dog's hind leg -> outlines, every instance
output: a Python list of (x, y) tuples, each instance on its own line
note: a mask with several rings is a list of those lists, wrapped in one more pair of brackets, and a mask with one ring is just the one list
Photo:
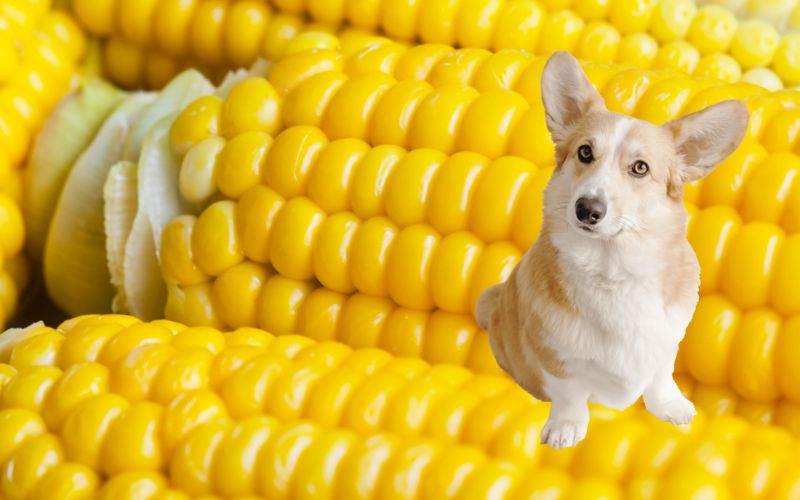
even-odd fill
[(483, 291), (479, 297), (476, 304), (476, 320), (479, 327), (485, 330), (488, 330), (491, 323), (493, 314), (499, 299), (503, 284), (499, 284), (490, 287)]

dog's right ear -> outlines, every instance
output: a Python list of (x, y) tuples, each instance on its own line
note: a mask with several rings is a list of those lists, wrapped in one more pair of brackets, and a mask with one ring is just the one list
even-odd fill
[(580, 119), (583, 114), (596, 107), (604, 108), (604, 100), (590, 82), (575, 58), (569, 53), (565, 51), (560, 51), (553, 54), (546, 63), (542, 73), (541, 92), (546, 118), (546, 123), (555, 144), (563, 141), (566, 137), (570, 128)]

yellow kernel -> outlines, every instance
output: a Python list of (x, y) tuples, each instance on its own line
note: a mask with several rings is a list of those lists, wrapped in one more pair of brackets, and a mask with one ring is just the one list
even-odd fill
[(224, 23), (223, 39), (228, 62), (233, 67), (247, 66), (253, 63), (259, 55), (262, 37), (267, 25), (270, 21), (271, 9), (261, 1), (253, 0), (245, 0), (229, 4)]
[(543, 27), (537, 47), (537, 52), (541, 54), (549, 54), (561, 50), (565, 50), (573, 52), (578, 43), (585, 24), (583, 19), (573, 12), (568, 10), (563, 10), (554, 13), (548, 18)]
[(153, 14), (157, 5), (157, 0), (143, 0), (135, 2), (123, 2), (118, 4), (116, 12), (116, 23), (121, 34), (128, 40), (140, 46), (145, 46), (152, 42), (152, 35), (151, 31)]
[(152, 19), (153, 27), (153, 38), (156, 44), (165, 52), (173, 56), (179, 57), (187, 55), (189, 27), (195, 7), (200, 2), (188, 2), (184, 0), (161, 0), (157, 5)]
[(49, 428), (55, 431), (60, 430), (64, 420), (75, 407), (82, 401), (92, 396), (108, 391), (108, 369), (98, 363), (76, 364), (67, 369), (49, 393), (43, 408), (44, 414)]
[(274, 87), (267, 80), (257, 77), (250, 77), (236, 84), (225, 99), (222, 109), (221, 124), (223, 133), (228, 139), (245, 132), (263, 132), (270, 135), (275, 135), (282, 128), (280, 102), (278, 95)]
[(312, 253), (316, 237), (326, 217), (324, 212), (315, 204), (307, 198), (299, 197), (288, 201), (276, 216), (273, 225), (269, 241), (270, 247), (270, 259), (272, 264), (278, 272), (289, 278), (301, 280), (311, 279), (313, 275)]
[(263, 287), (257, 303), (258, 326), (277, 335), (284, 335), (293, 333), (297, 331), (296, 327), (299, 311), (306, 297), (314, 287), (313, 283), (293, 280), (279, 275), (275, 275), (267, 280)]
[(111, 0), (93, 1), (95, 0), (73, 0), (72, 5), (73, 12), (82, 25), (93, 34), (98, 35), (112, 35), (114, 26), (114, 15), (115, 3)]
[(616, 58), (616, 62), (621, 65), (627, 65), (648, 70), (652, 65), (657, 55), (659, 46), (658, 42), (652, 37), (645, 33), (634, 33), (624, 36), (620, 42)]
[(0, 408), (19, 408), (39, 412), (41, 409), (47, 395), (50, 390), (62, 374), (61, 370), (53, 366), (31, 366), (19, 370), (14, 379), (7, 384), (0, 395)]
[(227, 325), (233, 328), (248, 326), (255, 326), (257, 322), (257, 314), (256, 303), (264, 282), (273, 274), (268, 268), (258, 264), (245, 261), (223, 272), (215, 281), (213, 287), (213, 294), (214, 306), (220, 319)]
[(39, 414), (31, 411), (18, 408), (0, 410), (0, 427), (3, 431), (0, 435), (0, 463), (4, 464), (22, 444), (37, 436), (45, 434), (47, 430), (45, 424)]
[(83, 464), (94, 470), (99, 470), (101, 465), (100, 457), (101, 453), (101, 448), (112, 423), (126, 411), (130, 403), (120, 396), (113, 394), (101, 394), (89, 398), (78, 404), (65, 420), (61, 432), (61, 437), (66, 458), (71, 461)]
[(110, 366), (127, 355), (135, 348), (151, 344), (167, 344), (171, 341), (173, 336), (170, 331), (162, 327), (152, 324), (140, 323), (127, 328), (118, 333), (109, 340), (103, 348), (98, 358), (101, 363), (107, 366)]
[(92, 497), (98, 489), (100, 481), (96, 472), (84, 465), (73, 463), (61, 463), (49, 469), (36, 484), (31, 493), (31, 500), (38, 500), (67, 499)]
[(102, 486), (98, 496), (98, 500), (137, 500), (143, 498), (155, 498), (158, 493), (166, 489), (167, 481), (162, 475), (157, 472), (151, 471), (131, 471), (115, 475)]
[(191, 202), (204, 202), (217, 192), (216, 177), (219, 155), (226, 144), (225, 140), (216, 136), (211, 136), (193, 145), (186, 153), (181, 164), (178, 181), (180, 193), (185, 199)]
[(732, 83), (738, 82), (741, 78), (741, 68), (736, 59), (726, 54), (716, 53), (703, 56), (697, 66), (694, 73), (697, 77), (706, 78), (711, 78), (723, 81), (723, 82)]
[(163, 454), (161, 440), (161, 431), (163, 408), (159, 405), (149, 402), (138, 402), (133, 404), (109, 425), (102, 451), (102, 469), (106, 474), (117, 475), (127, 471), (159, 471), (163, 466)]
[(702, 55), (715, 52), (726, 52), (737, 30), (738, 22), (735, 16), (725, 8), (715, 5), (707, 5), (699, 8), (688, 32), (687, 37), (688, 42), (695, 46)]
[[(225, 0), (204, 0), (197, 3), (188, 27), (188, 38), (190, 51), (199, 61), (216, 67), (225, 64), (224, 41), (225, 28), (224, 26), (227, 8), (230, 4)], [(149, 43), (145, 41), (140, 43)]]
[(266, 158), (267, 151), (272, 141), (271, 137), (263, 132), (253, 131), (238, 134), (227, 142), (219, 155), (216, 172), (216, 181), (220, 191), (229, 198), (238, 199), (250, 188), (260, 183), (263, 165)]
[(223, 105), (221, 99), (214, 95), (209, 95), (198, 98), (186, 107), (178, 116), (173, 123), (170, 130), (170, 141), (173, 149), (178, 155), (183, 155), (195, 145), (207, 138), (218, 134), (220, 126), (220, 115)]
[(201, 284), (183, 287), (177, 286), (168, 287), (167, 303), (164, 311), (167, 318), (181, 323), (222, 329), (224, 325), (216, 314), (213, 304), (211, 283), (206, 282)]
[(217, 202), (206, 208), (197, 220), (191, 235), (191, 247), (194, 261), (198, 268), (207, 275), (216, 276), (242, 261), (244, 257), (238, 244), (235, 220), (236, 202), (226, 200)]
[(48, 471), (63, 461), (63, 454), (58, 439), (52, 435), (46, 434), (31, 438), (19, 447), (11, 456), (8, 461), (4, 464), (0, 478), (0, 490), (5, 498), (28, 498), (38, 482)]
[(731, 55), (746, 69), (766, 65), (771, 61), (780, 41), (780, 36), (778, 32), (773, 26), (766, 22), (754, 19), (741, 21), (731, 43), (730, 50)]
[(284, 204), (284, 199), (273, 190), (262, 185), (258, 185), (252, 188), (242, 195), (238, 202), (236, 212), (236, 226), (240, 244), (244, 254), (248, 259), (256, 262), (265, 263), (269, 262), (269, 238), (275, 218)]
[(312, 251), (312, 263), (314, 274), (323, 286), (340, 293), (351, 293), (355, 291), (350, 276), (350, 268), (351, 264), (349, 253), (354, 235), (358, 228), (360, 223), (357, 217), (348, 212), (333, 214), (325, 220), (314, 243)]

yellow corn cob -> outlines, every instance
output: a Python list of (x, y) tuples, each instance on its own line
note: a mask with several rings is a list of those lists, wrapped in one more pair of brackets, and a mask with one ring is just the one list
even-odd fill
[(797, 32), (800, 27), (800, 4), (795, 0), (752, 0), (748, 1), (740, 0), (699, 0), (697, 5), (721, 5), (736, 15), (738, 19), (747, 22), (769, 23), (782, 33), (788, 33)]
[[(268, 79), (279, 94), (286, 94), (282, 115), (286, 125), (308, 124), (321, 126), (332, 137), (359, 137), (375, 145), (388, 143), (408, 147), (433, 147), (448, 152), (465, 149), (475, 151), (494, 158), (506, 154), (521, 156), (540, 166), (552, 165), (552, 146), (545, 132), (538, 82), (544, 61), (519, 51), (502, 51), (495, 54), (467, 49), (453, 51), (447, 47), (428, 45), (408, 49), (387, 41), (379, 42), (372, 40), (363, 48), (340, 53), (332, 49), (289, 54), (273, 68)], [(669, 72), (646, 72), (586, 64), (586, 69), (612, 109), (660, 123), (726, 98), (742, 98), (751, 106), (750, 136), (764, 145), (769, 152), (794, 151), (797, 147), (798, 113), (795, 108), (800, 99), (798, 92), (765, 93), (750, 85), (726, 85), (708, 81), (689, 80)], [(736, 204), (751, 165), (764, 154), (763, 149), (749, 141), (714, 177), (714, 189), (690, 189), (687, 199), (705, 205), (716, 203), (719, 197), (727, 196), (730, 203)], [(430, 84), (405, 82), (397, 83), (374, 72), (388, 72), (400, 79), (425, 79)], [(466, 88), (452, 88), (458, 84), (470, 85), (481, 93)], [(715, 197), (717, 188), (732, 191)], [(542, 135), (540, 142), (527, 140)], [(349, 120), (339, 120), (336, 116), (347, 116)], [(341, 68), (347, 75), (335, 74)]]
[(76, 0), (72, 3), (77, 16), (92, 34), (122, 37), (141, 47), (153, 45), (173, 57), (195, 56), (200, 63), (215, 66), (239, 67), (250, 64), (258, 56), (273, 58), (279, 56), (288, 39), (303, 29), (300, 16), (306, 14), (319, 23), (336, 28), (347, 26), (372, 32), (382, 31), (396, 40), (413, 40), (482, 49), (526, 49), (544, 56), (562, 48), (589, 60), (635, 65), (643, 68), (668, 66), (701, 76), (714, 76), (733, 82), (743, 79), (773, 89), (800, 83), (800, 35), (780, 35), (772, 25), (757, 21), (738, 22), (732, 11), (714, 4), (697, 8), (692, 0), (667, 0), (651, 3), (634, 0), (581, 0), (575, 1), (545, 0), (541, 3), (531, 0), (426, 0), (412, 3), (392, 0), (348, 0), (326, 1), (282, 0), (274, 2), (277, 13), (263, 0), (206, 0), (129, 2)]
[[(247, 190), (222, 191), (234, 200), (214, 202), (197, 218), (181, 216), (165, 228), (161, 249), (162, 272), (169, 283), (190, 289), (174, 289), (167, 316), (194, 324), (245, 326), (258, 325), (279, 333), (297, 332), (322, 338), (337, 338), (355, 346), (380, 346), (398, 354), (420, 356), (433, 361), (461, 362), (478, 371), (494, 367), (483, 332), (479, 334), (469, 315), (481, 290), (506, 278), (524, 250), (536, 239), (541, 222), (541, 193), (552, 169), (539, 170), (522, 159), (507, 157), (492, 161), (471, 152), (447, 156), (432, 150), (405, 151), (391, 145), (372, 148), (352, 138), (329, 142), (317, 128), (295, 126), (285, 131), (252, 162), (235, 162), (244, 172), (215, 173), (218, 180), (229, 177), (240, 180), (252, 172)], [(700, 312), (720, 293), (745, 310), (770, 306), (775, 315), (788, 317), (800, 313), (800, 243), (800, 235), (784, 236), (784, 230), (755, 213), (747, 223), (731, 208), (714, 206), (695, 213), (688, 236), (700, 258), (703, 279)], [(686, 342), (698, 342), (698, 369), (710, 370), (705, 343), (719, 321), (719, 314), (696, 315)], [(732, 378), (760, 366), (754, 359), (731, 364)], [(768, 351), (760, 344), (743, 346), (741, 356), (767, 355)], [(744, 398), (757, 400), (764, 387), (742, 388)], [(745, 197), (744, 215), (755, 206), (770, 213), (768, 204), (748, 204)], [(302, 280), (316, 279), (326, 288), (316, 290)], [(729, 379), (699, 379), (704, 382), (722, 384)], [(369, 318), (370, 329), (352, 318)], [(187, 301), (206, 306), (186, 309)], [(786, 372), (787, 385), (794, 374)]]
[(800, 450), (799, 443), (777, 428), (752, 427), (730, 416), (706, 420), (702, 415), (685, 431), (660, 422), (636, 409), (621, 414), (595, 410), (588, 438), (575, 449), (556, 452), (535, 443), (548, 407), (530, 398), (507, 379), (471, 373), (450, 365), (431, 366), (419, 360), (395, 358), (377, 349), (354, 350), (334, 342), (316, 342), (300, 336), (275, 337), (263, 331), (245, 328), (226, 334), (210, 328), (192, 328), (162, 320), (147, 324), (125, 316), (86, 316), (69, 320), (55, 330), (41, 326), (4, 333), (0, 340), (0, 490), (4, 498), (144, 497), (175, 498), (204, 495), (234, 496), (257, 495), (272, 498), (484, 498), (491, 496), (522, 499), (546, 492), (572, 498), (686, 498), (696, 494), (758, 496), (774, 499), (791, 498), (800, 483), (800, 470), (793, 458)]
[[(104, 68), (107, 76), (115, 83), (125, 88), (160, 88), (182, 69), (189, 66), (198, 67), (215, 81), (220, 81), (227, 69), (249, 66), (261, 57), (271, 60), (277, 59), (288, 50), (297, 50), (302, 46), (317, 47), (324, 43), (324, 33), (332, 31), (330, 27), (304, 21), (301, 17), (273, 12), (265, 0), (193, 0), (189, 1), (101, 2), (75, 0), (72, 5), (75, 15), (89, 31), (107, 39), (104, 45)], [(316, 33), (311, 46), (308, 40), (294, 41), (298, 34), (306, 32)]]
[[(275, 65), (267, 80), (251, 77), (217, 107), (221, 112), (197, 121), (190, 109), (173, 124), (173, 137), (183, 137), (176, 153), (185, 153), (179, 190), (184, 198), (212, 204), (197, 217), (183, 215), (165, 228), (161, 248), (161, 269), (170, 287), (166, 316), (190, 324), (239, 327), (257, 325), (279, 334), (298, 332), (321, 340), (336, 339), (357, 347), (378, 346), (397, 354), (464, 365), (478, 372), (497, 372), (485, 335), (475, 326), (470, 310), (480, 290), (505, 278), (538, 233), (541, 193), (550, 173), (552, 149), (544, 124), (537, 86), (542, 62), (519, 52), (486, 53), (470, 62), (472, 52), (427, 45), (410, 50), (385, 42), (342, 56), (331, 50), (291, 54)], [(590, 66), (590, 76), (614, 109), (662, 122), (727, 97), (744, 97), (754, 109), (749, 139), (729, 161), (686, 195), (694, 214), (689, 237), (700, 257), (703, 276), (701, 311), (717, 292), (745, 312), (766, 306), (785, 319), (800, 312), (795, 218), (800, 192), (794, 183), (798, 169), (794, 138), (781, 127), (797, 118), (783, 103), (795, 103), (795, 92), (768, 94), (746, 85), (710, 85), (674, 75)], [(688, 374), (706, 385), (732, 387), (745, 402), (736, 411), (754, 417), (747, 404), (766, 396), (752, 396), (776, 378), (773, 369), (756, 389), (743, 367), (764, 350), (762, 344), (743, 344), (722, 379), (700, 378), (690, 370)], [(718, 323), (719, 314), (696, 318), (688, 338), (702, 345)], [(217, 126), (217, 135), (207, 136), (207, 119), (221, 123), (248, 123), (234, 133), (232, 126)], [(441, 103), (451, 88), (450, 109), (426, 110), (429, 102)], [(400, 72), (426, 81), (395, 82), (388, 74)], [(783, 404), (790, 391), (767, 396), (771, 404)], [(534, 143), (537, 151), (510, 148), (518, 136), (520, 147)], [(248, 121), (265, 108), (266, 122)], [(719, 220), (719, 213), (731, 215), (736, 221)], [(271, 139), (282, 123), (291, 126)], [(247, 116), (232, 118), (238, 108)], [(726, 251), (732, 240), (738, 250)]]
[(78, 62), (82, 59), (85, 49), (84, 36), (76, 24), (63, 13), (49, 11), (46, 2), (19, 0), (3, 2), (0, 8), (0, 257), (0, 325), (4, 325), (7, 319), (14, 313), (20, 292), (26, 285), (28, 278), (27, 264), (21, 252), (25, 239), (25, 228), (19, 205), (22, 187), (22, 167), (29, 151), (33, 135), (40, 127), (46, 114), (69, 87)]

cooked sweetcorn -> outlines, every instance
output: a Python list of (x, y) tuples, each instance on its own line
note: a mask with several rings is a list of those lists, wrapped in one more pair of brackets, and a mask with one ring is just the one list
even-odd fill
[[(181, 196), (210, 205), (195, 215), (183, 215), (165, 228), (160, 251), (163, 274), (169, 286), (166, 316), (184, 323), (220, 327), (259, 326), (279, 334), (297, 332), (322, 340), (338, 340), (356, 347), (380, 347), (392, 353), (463, 365), (475, 371), (498, 373), (485, 333), (476, 328), (470, 311), (481, 289), (504, 279), (539, 232), (542, 191), (548, 179), (553, 155), (545, 125), (537, 85), (543, 61), (520, 51), (483, 51), (424, 44), (410, 49), (393, 42), (379, 40), (344, 54), (334, 48), (292, 53), (276, 63), (267, 78), (252, 77), (232, 91), (215, 113), (194, 119), (195, 110), (179, 115), (172, 134), (187, 138), (183, 146), (173, 143), (176, 154), (186, 152), (181, 169)], [(623, 70), (587, 63), (589, 75), (613, 109), (660, 123), (728, 97), (743, 98), (754, 110), (749, 136), (740, 149), (707, 179), (687, 190), (686, 200), (693, 215), (689, 238), (700, 255), (703, 277), (701, 308), (717, 293), (744, 311), (765, 307), (784, 319), (798, 313), (794, 244), (797, 158), (794, 128), (798, 95), (793, 92), (770, 93), (746, 84), (725, 85), (660, 71)], [(747, 371), (763, 344), (741, 343), (737, 360), (720, 380), (702, 379), (679, 363), (678, 370), (705, 387), (725, 387), (742, 400), (736, 411), (764, 420), (752, 403), (766, 396), (771, 405), (782, 405), (787, 394), (768, 392), (776, 371), (758, 368), (768, 382), (753, 382)], [(220, 129), (210, 136), (193, 132), (210, 130), (208, 123), (225, 122), (234, 108), (251, 114), (235, 120), (247, 124), (235, 133)], [(691, 329), (701, 338), (714, 328), (717, 318), (697, 318)], [(719, 210), (727, 210), (737, 221), (715, 231)], [(238, 143), (235, 163), (224, 159), (232, 143)]]
[(226, 334), (210, 328), (189, 328), (165, 320), (144, 324), (130, 317), (109, 315), (76, 317), (54, 329), (38, 326), (2, 334), (0, 350), (0, 493), (5, 498), (145, 497), (170, 498), (259, 495), (269, 498), (402, 498), (485, 498), (489, 493), (522, 499), (544, 491), (574, 498), (631, 495), (635, 498), (677, 498), (699, 494), (764, 496), (773, 499), (792, 498), (800, 482), (800, 471), (793, 459), (800, 445), (782, 429), (752, 426), (732, 417), (698, 418), (686, 431), (660, 422), (636, 408), (624, 413), (595, 410), (588, 438), (575, 449), (556, 452), (537, 444), (537, 435), (547, 416), (547, 405), (534, 400), (506, 378), (473, 374), (463, 368), (394, 357), (378, 349), (353, 349), (335, 342), (317, 342), (301, 336), (278, 336), (246, 327)]
[[(782, 36), (771, 24), (755, 20), (739, 22), (729, 9), (716, 5), (697, 6), (690, 0), (669, 0), (653, 3), (629, 0), (564, 2), (521, 0), (461, 2), (430, 0), (410, 4), (391, 0), (355, 1), (277, 1), (271, 6), (264, 0), (205, 0), (146, 2), (132, 6), (113, 0), (103, 0), (102, 7), (90, 8), (86, 1), (75, 1), (74, 9), (77, 17), (92, 34), (126, 40), (134, 51), (153, 46), (174, 59), (189, 57), (208, 68), (235, 68), (249, 65), (259, 56), (272, 60), (282, 55), (293, 37), (304, 30), (336, 30), (347, 26), (367, 32), (381, 31), (393, 39), (490, 50), (525, 49), (544, 56), (558, 50), (568, 50), (587, 60), (635, 65), (642, 68), (665, 67), (679, 69), (701, 77), (712, 77), (734, 82), (742, 79), (775, 89), (800, 83), (800, 48), (791, 35)], [(119, 83), (140, 85), (116, 62), (110, 75), (123, 77)], [(307, 15), (317, 24), (307, 25), (301, 16)]]
[[(73, 0), (72, 11), (86, 29), (104, 40), (104, 69), (109, 79), (125, 88), (161, 88), (174, 76), (187, 67), (198, 67), (215, 81), (221, 80), (227, 69), (249, 66), (261, 57), (271, 60), (277, 59), (287, 51), (299, 50), (304, 43), (310, 48), (324, 44), (325, 33), (333, 30), (325, 25), (305, 22), (302, 17), (274, 12), (265, 0), (214, 0), (119, 2), (112, 0), (103, 0), (102, 5), (82, 0)], [(311, 32), (312, 37), (295, 41), (298, 34)]]

